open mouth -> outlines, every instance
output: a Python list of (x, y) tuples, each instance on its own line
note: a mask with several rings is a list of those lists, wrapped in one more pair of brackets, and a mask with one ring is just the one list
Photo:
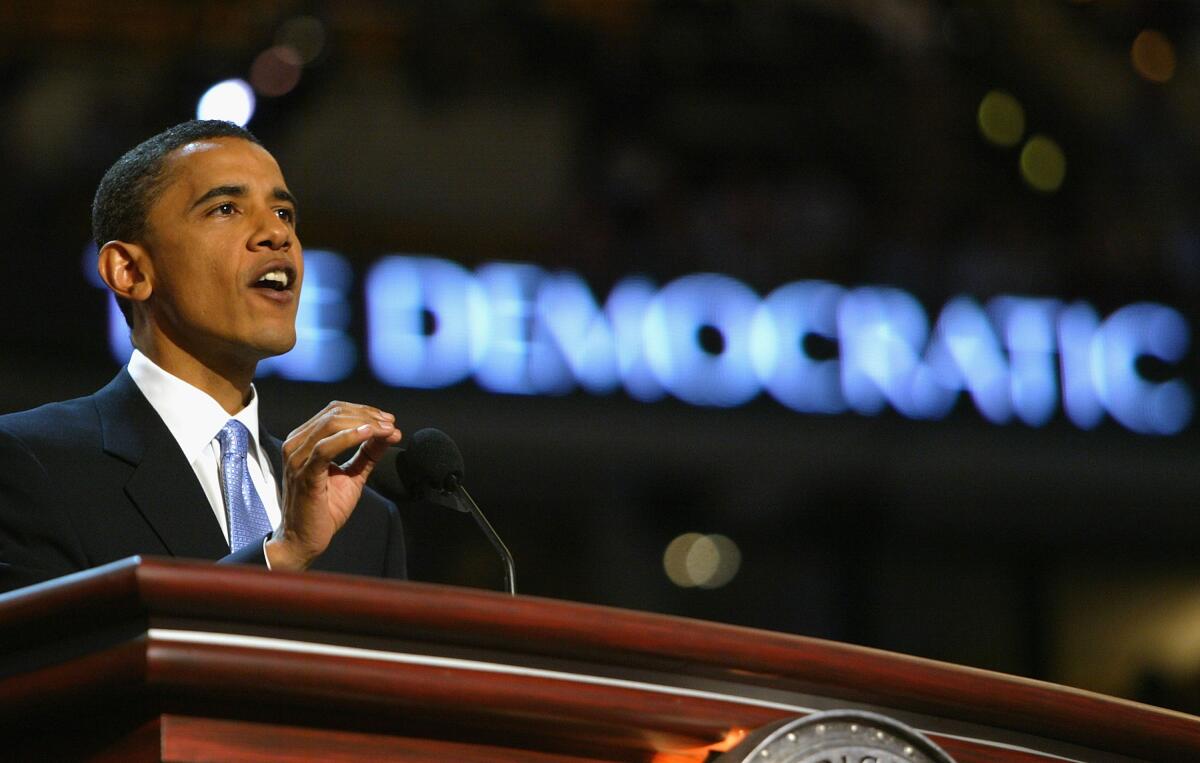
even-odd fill
[(255, 288), (260, 288), (278, 292), (286, 291), (292, 288), (296, 279), (295, 271), (286, 267), (278, 267), (265, 272), (251, 285)]

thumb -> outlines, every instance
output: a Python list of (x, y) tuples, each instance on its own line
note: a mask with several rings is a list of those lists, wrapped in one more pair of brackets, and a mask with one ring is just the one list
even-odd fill
[(363, 442), (351, 458), (341, 466), (342, 472), (347, 475), (365, 480), (382, 458), (390, 446), (399, 442), (401, 438), (401, 432), (395, 430), (386, 437), (376, 437)]

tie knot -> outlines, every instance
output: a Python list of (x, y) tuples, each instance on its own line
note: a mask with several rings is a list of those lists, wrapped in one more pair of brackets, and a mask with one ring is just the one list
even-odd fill
[(221, 446), (223, 456), (231, 456), (241, 459), (246, 458), (248, 451), (249, 432), (246, 426), (235, 419), (230, 419), (222, 428), (217, 436)]

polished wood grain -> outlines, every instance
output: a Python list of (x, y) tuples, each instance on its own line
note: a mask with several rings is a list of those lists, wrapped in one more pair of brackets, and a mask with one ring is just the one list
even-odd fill
[(507, 748), (501, 746), (328, 730), (287, 725), (255, 723), (168, 715), (161, 719), (161, 752), (163, 760), (182, 761), (224, 761), (228, 763), (310, 763), (317, 760), (333, 763), (341, 761), (380, 761), (401, 760), (407, 763), (561, 763), (599, 763), (599, 759)]
[[(0, 598), (0, 712), (22, 707), (32, 713), (125, 692), (146, 701), (146, 724), (165, 713), (188, 718), (319, 728), (340, 733), (453, 742), (613, 760), (698, 760), (730, 734), (798, 713), (745, 699), (768, 690), (779, 696), (808, 695), (925, 715), (1152, 761), (1200, 759), (1200, 719), (1071, 688), (844, 644), (694, 620), (523, 596), (516, 598), (475, 590), (317, 574), (293, 574), (172, 560), (129, 560)], [(376, 652), (318, 654), (233, 644), (208, 644), (154, 637), (160, 631), (265, 635), (298, 642), (365, 647)], [(464, 663), (452, 667), (370, 658), (389, 649), (414, 654), (464, 656), (500, 665), (565, 667), (561, 674), (498, 672)], [(931, 734), (961, 761), (1006, 760), (1023, 763), (1052, 758)], [(571, 680), (569, 673), (619, 675), (670, 685), (663, 692), (609, 681)], [(697, 696), (668, 689), (713, 684), (724, 687), (725, 696)]]
[(420, 666), (388, 664), (331, 656), (279, 653), (203, 645), (152, 644), (148, 657), (150, 685), (160, 692), (228, 701), (250, 698), (265, 705), (283, 704), (310, 709), (334, 707), (356, 717), (343, 723), (382, 726), (423, 718), (433, 722), (451, 717), (456, 725), (489, 728), (501, 735), (533, 733), (613, 747), (644, 748), (647, 735), (653, 735), (659, 747), (674, 749), (704, 746), (720, 740), (732, 717), (740, 725), (753, 727), (783, 717), (778, 711), (557, 680)]

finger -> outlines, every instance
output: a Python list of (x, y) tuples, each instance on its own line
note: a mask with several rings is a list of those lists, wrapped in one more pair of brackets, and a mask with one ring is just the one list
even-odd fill
[(364, 404), (352, 403), (341, 401), (337, 401), (327, 405), (326, 408), (332, 410), (336, 410), (344, 414), (356, 415), (360, 414), (380, 420), (395, 421), (395, 415), (391, 413), (374, 406)]
[(372, 413), (373, 415), (382, 420), (395, 421), (396, 417), (393, 413), (371, 406), (364, 406), (364, 409)]
[(309, 419), (289, 433), (288, 439), (291, 439), (312, 428), (319, 425), (319, 422), (330, 413), (339, 414), (343, 406), (348, 405), (341, 401), (331, 401)]
[(297, 436), (302, 436), (314, 429), (324, 428), (328, 421), (345, 417), (358, 418), (364, 422), (372, 420), (394, 422), (395, 418), (394, 414), (382, 410), (377, 407), (340, 401), (331, 401), (319, 412), (290, 433), (288, 439)]
[(357, 427), (346, 429), (335, 433), (321, 439), (315, 444), (302, 468), (301, 473), (311, 479), (327, 473), (329, 467), (338, 454), (370, 440), (377, 435), (372, 425), (364, 424)]
[(377, 410), (358, 406), (335, 405), (331, 404), (319, 414), (291, 432), (285, 444), (285, 451), (290, 452), (307, 442), (312, 444), (314, 435), (319, 439), (332, 433), (338, 431), (365, 423), (375, 423), (394, 426), (394, 419), (376, 415)]
[(328, 434), (355, 425), (366, 423), (395, 424), (394, 417), (384, 416), (375, 409), (359, 407), (335, 407), (324, 411), (295, 430), (289, 435), (289, 439), (296, 437), (306, 439), (311, 433), (319, 431)]
[[(355, 446), (372, 437), (387, 438), (398, 432), (391, 422), (382, 422), (372, 419), (365, 421), (359, 416), (341, 416), (325, 420), (319, 427), (315, 427), (295, 438), (290, 438), (284, 449), (285, 462), (291, 471), (299, 471), (305, 469), (319, 447), (328, 447), (327, 442), (346, 442), (341, 451), (336, 451), (323, 457), (325, 462), (331, 462), (340, 452)], [(359, 432), (355, 437), (351, 437), (346, 433)]]
[(341, 465), (342, 471), (350, 476), (363, 475), (364, 480), (369, 475), (388, 448), (399, 443), (403, 437), (399, 429), (395, 429), (385, 436), (376, 436), (364, 442), (347, 461)]

